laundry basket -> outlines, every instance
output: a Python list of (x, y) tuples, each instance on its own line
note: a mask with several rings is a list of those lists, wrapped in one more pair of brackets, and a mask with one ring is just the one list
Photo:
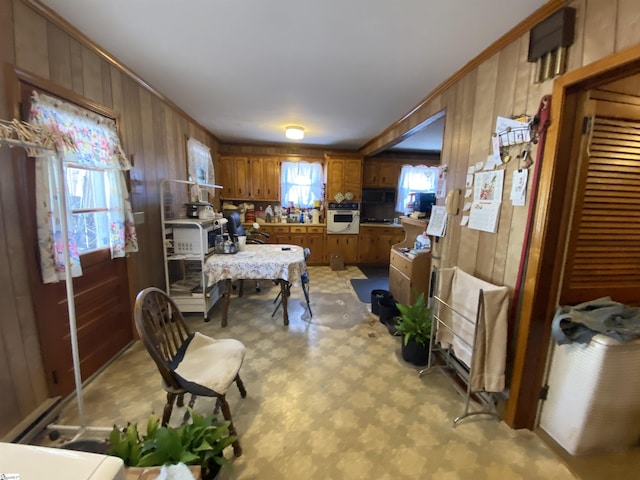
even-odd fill
[(598, 334), (587, 344), (573, 343), (554, 347), (548, 382), (549, 389), (547, 399), (543, 403), (540, 418), (540, 427), (545, 431), (570, 454), (577, 455), (621, 451), (639, 444), (640, 435), (640, 343), (640, 339), (625, 343), (621, 343), (607, 336)]

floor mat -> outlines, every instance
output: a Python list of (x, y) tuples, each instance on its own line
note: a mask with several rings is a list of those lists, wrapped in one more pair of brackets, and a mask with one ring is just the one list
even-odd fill
[(375, 277), (379, 277), (381, 276), (388, 277), (389, 273), (389, 266), (368, 266), (364, 265), (358, 267), (366, 277), (370, 278)]
[(361, 303), (371, 303), (371, 291), (376, 289), (387, 290), (389, 289), (389, 285), (388, 276), (378, 276), (364, 279), (351, 279), (350, 281)]

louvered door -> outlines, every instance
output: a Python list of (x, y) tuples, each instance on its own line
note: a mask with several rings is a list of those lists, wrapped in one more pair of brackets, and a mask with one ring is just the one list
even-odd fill
[(579, 175), (569, 239), (567, 258), (561, 293), (560, 304), (573, 304), (606, 296), (628, 304), (640, 304), (640, 98), (630, 96), (593, 91), (591, 95), (589, 110), (594, 113), (584, 119), (585, 135), (580, 162)]

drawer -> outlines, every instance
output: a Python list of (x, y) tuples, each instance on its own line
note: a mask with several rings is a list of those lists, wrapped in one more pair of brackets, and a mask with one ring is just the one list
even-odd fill
[(412, 261), (396, 251), (392, 249), (391, 253), (391, 257), (390, 264), (401, 272), (410, 277), (412, 270)]
[(301, 226), (291, 226), (290, 229), (290, 233), (306, 233), (307, 231), (307, 227)]
[(313, 227), (306, 227), (307, 229), (307, 233), (316, 233), (320, 234), (324, 233), (325, 229), (325, 228), (320, 226), (317, 226)]
[(289, 226), (275, 226), (269, 229), (275, 233), (289, 233)]

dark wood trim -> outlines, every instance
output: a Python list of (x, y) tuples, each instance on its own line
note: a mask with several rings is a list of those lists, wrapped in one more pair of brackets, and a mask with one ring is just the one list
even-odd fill
[(538, 404), (538, 391), (543, 381), (550, 337), (550, 327), (557, 300), (562, 264), (559, 255), (566, 241), (566, 228), (562, 229), (562, 221), (570, 202), (564, 203), (571, 169), (568, 161), (574, 132), (575, 120), (572, 115), (578, 107), (578, 100), (582, 92), (603, 84), (640, 72), (640, 45), (634, 46), (563, 75), (554, 81), (552, 97), (551, 122), (546, 143), (538, 188), (539, 195), (532, 227), (531, 244), (523, 247), (529, 249), (519, 313), (519, 322), (510, 392), (505, 411), (504, 421), (514, 428), (534, 428)]
[[(484, 62), (526, 33), (541, 21), (565, 6), (566, 2), (562, 0), (551, 0), (541, 7), (532, 14), (510, 30), (465, 65), (432, 91), (417, 105), (411, 110), (376, 136), (364, 144), (359, 150), (365, 152), (386, 135), (396, 128), (401, 128), (403, 122), (423, 108), (430, 102), (443, 93)], [(388, 145), (381, 145), (376, 151), (384, 149)], [(405, 133), (399, 136), (403, 137)]]
[(208, 134), (217, 142), (220, 140), (211, 132), (190, 116), (168, 98), (142, 79), (142, 78), (112, 55), (97, 44), (51, 9), (37, 0), (20, 0), (26, 5), (31, 8), (47, 20), (51, 22), (60, 28), (66, 33), (75, 39), (128, 76), (137, 83), (171, 107), (175, 111), (182, 116), (188, 121), (196, 125)]
[[(9, 65), (11, 78), (17, 87), (20, 82), (36, 87), (36, 88), (59, 98), (64, 101), (70, 102), (104, 116), (110, 118), (119, 123), (119, 114), (113, 110), (79, 95), (73, 91), (65, 88), (47, 79), (43, 78), (14, 66)], [(14, 118), (20, 118), (15, 115)]]

